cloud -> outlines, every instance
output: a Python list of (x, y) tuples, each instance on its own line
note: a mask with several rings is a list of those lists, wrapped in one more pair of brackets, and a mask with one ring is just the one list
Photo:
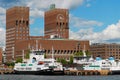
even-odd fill
[(119, 23), (109, 25), (101, 32), (94, 32), (92, 28), (86, 29), (82, 29), (76, 32), (74, 32), (70, 30), (70, 39), (79, 39), (82, 40), (80, 39), (85, 40), (90, 40), (92, 42), (96, 42), (94, 43), (99, 42), (120, 42), (120, 30), (119, 32), (120, 28), (120, 21), (117, 22)]
[(56, 8), (62, 8), (71, 9), (76, 7), (82, 5), (85, 0), (75, 0), (77, 1), (71, 0), (28, 0), (30, 1), (26, 0), (21, 0), (21, 4), (22, 3), (25, 5), (30, 7), (31, 8), (30, 15), (32, 16), (39, 17), (43, 17), (44, 12), (49, 9), (49, 8), (51, 4), (55, 4), (56, 6)]
[(88, 20), (82, 19), (78, 17), (74, 16), (70, 14), (70, 25), (73, 25), (75, 27), (85, 27), (83, 28), (87, 27), (100, 26), (104, 25), (102, 24), (104, 23), (93, 20)]
[(33, 36), (42, 36), (44, 32), (43, 33), (44, 30), (39, 27), (37, 27), (33, 28), (30, 32), (30, 35)]
[(87, 5), (86, 3), (86, 7), (90, 7), (92, 5), (88, 3)]
[(6, 11), (3, 7), (0, 7), (0, 15), (4, 15)]
[(6, 11), (5, 8), (1, 7), (0, 8), (0, 34), (3, 34), (1, 35), (0, 36), (0, 47), (4, 47), (5, 45), (5, 22), (6, 24), (5, 15)]
[(6, 26), (5, 25), (6, 22), (4, 21), (6, 21), (5, 18), (6, 9), (2, 7), (0, 7), (0, 27)]
[(44, 11), (36, 9), (32, 9), (30, 12), (30, 16), (35, 17), (33, 18), (40, 17), (44, 17)]
[(5, 45), (5, 29), (0, 27), (0, 34), (2, 34), (0, 37), (0, 47), (4, 47)]

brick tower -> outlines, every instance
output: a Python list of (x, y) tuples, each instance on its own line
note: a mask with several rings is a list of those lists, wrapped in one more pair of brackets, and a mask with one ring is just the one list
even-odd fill
[(45, 12), (45, 19), (44, 20), (45, 24), (44, 27), (45, 25), (44, 32), (45, 38), (50, 38), (52, 36), (59, 38), (61, 38), (68, 39), (69, 37), (69, 13), (68, 9), (60, 9), (53, 7), (49, 10), (50, 11)]
[(17, 6), (9, 9), (7, 9), (6, 14), (6, 56), (8, 59), (6, 60), (12, 60), (15, 56), (14, 52), (15, 50), (15, 44), (17, 41), (24, 40), (28, 40), (29, 38), (29, 7), (19, 7)]

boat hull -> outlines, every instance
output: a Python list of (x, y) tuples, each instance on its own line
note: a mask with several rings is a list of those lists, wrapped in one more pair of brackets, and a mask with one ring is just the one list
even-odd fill
[(47, 70), (34, 71), (22, 71), (14, 70), (14, 74), (26, 74), (31, 75), (29, 74), (34, 75), (64, 75), (64, 71), (59, 71)]
[(22, 71), (14, 70), (14, 74), (30, 74), (37, 75), (48, 74), (52, 74), (54, 72), (51, 70), (45, 70), (33, 71)]
[(120, 70), (113, 70), (112, 73), (112, 75), (120, 74)]

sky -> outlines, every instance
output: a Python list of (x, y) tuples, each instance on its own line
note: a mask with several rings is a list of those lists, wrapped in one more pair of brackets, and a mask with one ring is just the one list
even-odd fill
[(6, 9), (16, 6), (25, 6), (30, 7), (30, 35), (33, 36), (44, 36), (44, 12), (49, 10), (49, 6), (52, 4), (56, 4), (56, 8), (62, 8), (69, 9), (69, 25), (70, 29), (69, 33), (70, 39), (83, 40), (89, 40), (91, 44), (92, 43), (120, 43), (120, 12), (119, 7), (120, 9), (120, 0), (0, 0), (0, 46), (4, 47), (5, 45), (5, 40), (6, 22)]

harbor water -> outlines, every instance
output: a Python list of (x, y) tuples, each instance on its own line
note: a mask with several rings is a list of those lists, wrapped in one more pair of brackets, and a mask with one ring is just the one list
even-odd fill
[(63, 76), (55, 76), (51, 75), (53, 76), (45, 75), (0, 75), (0, 80), (120, 80), (120, 75), (116, 75), (104, 76), (65, 76), (67, 75)]

